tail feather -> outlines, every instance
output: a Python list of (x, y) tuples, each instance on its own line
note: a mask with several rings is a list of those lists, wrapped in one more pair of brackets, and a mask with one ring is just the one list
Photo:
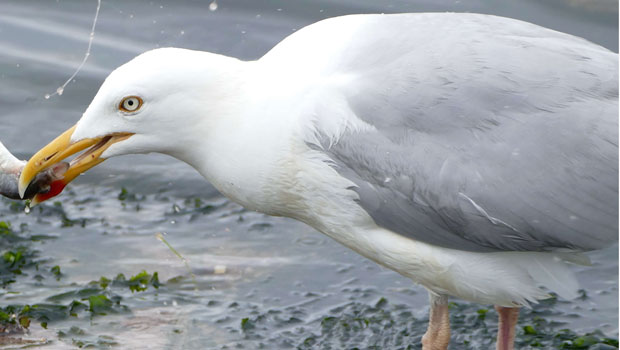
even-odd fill
[(579, 265), (586, 266), (592, 266), (592, 264), (590, 258), (586, 255), (582, 253), (574, 252), (557, 252), (556, 255), (563, 260)]
[[(565, 262), (566, 258), (562, 255), (541, 255), (534, 255), (529, 263), (525, 267), (528, 273), (535, 282), (556, 293), (564, 299), (575, 299), (578, 295), (579, 284), (574, 274), (569, 268)], [(574, 258), (570, 261), (576, 261)]]

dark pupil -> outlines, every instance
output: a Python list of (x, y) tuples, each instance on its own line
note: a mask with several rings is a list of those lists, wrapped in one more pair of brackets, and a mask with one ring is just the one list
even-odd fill
[(128, 103), (129, 106), (132, 106), (134, 104), (133, 100), (129, 100)]

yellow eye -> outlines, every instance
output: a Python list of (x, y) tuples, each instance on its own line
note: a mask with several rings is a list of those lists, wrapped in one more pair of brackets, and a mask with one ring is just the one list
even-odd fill
[(121, 111), (129, 113), (137, 111), (142, 105), (143, 101), (140, 97), (136, 96), (130, 96), (123, 98), (118, 107)]

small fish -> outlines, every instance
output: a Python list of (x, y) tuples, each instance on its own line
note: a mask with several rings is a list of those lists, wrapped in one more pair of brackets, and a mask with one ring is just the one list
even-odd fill
[(20, 198), (18, 190), (18, 182), (21, 171), (21, 166), (18, 171), (8, 172), (0, 172), (0, 195), (13, 199), (32, 199), (36, 194), (43, 195), (48, 194), (53, 188), (53, 183), (58, 180), (62, 179), (64, 174), (69, 167), (69, 163), (65, 162), (61, 162), (56, 164), (43, 172), (37, 175), (35, 179), (28, 187), (25, 193), (24, 198)]

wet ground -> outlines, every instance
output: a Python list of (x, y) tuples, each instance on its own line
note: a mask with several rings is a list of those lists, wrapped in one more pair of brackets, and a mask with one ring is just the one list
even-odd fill
[[(4, 259), (0, 271), (0, 321), (15, 314), (15, 323), (3, 330), (12, 336), (0, 336), (1, 349), (30, 345), (52, 349), (83, 347), (161, 349), (355, 349), (417, 349), (427, 321), (427, 293), (408, 280), (361, 257), (301, 223), (246, 211), (219, 195), (189, 167), (167, 156), (125, 156), (110, 160), (74, 182), (56, 203), (45, 203), (26, 215), (21, 204), (0, 200), (0, 221), (12, 224), (0, 226), (0, 252)], [(523, 19), (585, 37), (617, 52), (618, 32), (617, 2), (587, 2), (587, 8), (577, 1), (346, 1), (219, 1), (217, 11), (209, 11), (209, 1), (164, 1), (142, 2), (104, 1), (91, 56), (83, 71), (61, 96), (44, 99), (69, 77), (84, 55), (96, 3), (92, 1), (1, 1), (0, 10), (0, 140), (22, 158), (27, 157), (77, 120), (110, 70), (150, 47), (176, 46), (208, 50), (247, 59), (257, 58), (289, 33), (319, 19), (347, 13), (425, 11), (468, 11), (498, 14)], [(518, 339), (521, 348), (579, 348), (604, 349), (617, 347), (618, 329), (618, 247), (592, 253), (593, 267), (574, 267), (585, 291), (574, 301), (550, 300), (523, 312)], [(452, 307), (453, 349), (487, 349), (493, 343), (497, 317), (490, 307), (456, 300)], [(159, 234), (186, 259), (189, 267), (155, 236)], [(28, 332), (19, 334), (20, 324), (30, 321)]]

